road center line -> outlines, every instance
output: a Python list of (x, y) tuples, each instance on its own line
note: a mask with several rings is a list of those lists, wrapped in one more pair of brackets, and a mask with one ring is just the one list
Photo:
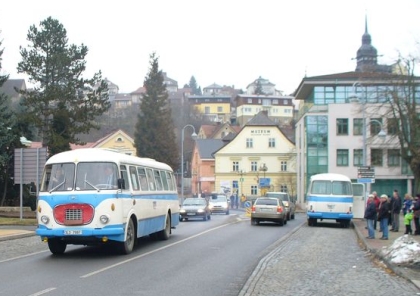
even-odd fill
[(35, 293), (28, 296), (37, 296), (45, 294), (50, 292), (56, 289), (57, 288), (52, 287), (47, 289), (46, 289)]
[(7, 259), (0, 261), (0, 263), (2, 263), (10, 261), (19, 259), (27, 257), (34, 255), (40, 254), (41, 253), (48, 252), (48, 250), (44, 250), (42, 251), (36, 252), (23, 255)]
[(227, 226), (232, 224), (239, 223), (236, 221), (230, 223), (219, 226), (205, 231), (192, 236), (173, 243), (145, 253), (137, 256), (106, 267), (81, 276), (80, 278), (87, 278), (89, 277), (100, 273), (116, 267), (133, 261), (146, 256), (165, 249), (176, 245), (192, 239), (207, 233)]

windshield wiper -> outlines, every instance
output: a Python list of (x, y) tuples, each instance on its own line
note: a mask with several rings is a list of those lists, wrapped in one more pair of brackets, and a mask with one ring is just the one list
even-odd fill
[(66, 182), (65, 178), (62, 182), (50, 190), (49, 193), (53, 192), (54, 191), (64, 184)]
[(99, 191), (101, 190), (92, 184), (87, 180), (85, 180), (85, 183), (89, 185), (96, 190), (98, 191), (96, 192), (101, 192)]

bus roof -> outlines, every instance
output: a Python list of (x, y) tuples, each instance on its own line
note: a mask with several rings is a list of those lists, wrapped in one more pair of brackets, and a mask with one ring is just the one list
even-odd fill
[(81, 162), (115, 162), (132, 164), (143, 165), (148, 167), (152, 167), (162, 169), (166, 169), (172, 171), (172, 168), (168, 165), (150, 158), (142, 158), (118, 152), (114, 150), (109, 149), (97, 148), (83, 148), (79, 149), (63, 152), (59, 153), (51, 157), (47, 160), (46, 165), (58, 163), (67, 163), (72, 162), (76, 163)]
[(333, 173), (321, 173), (323, 174), (318, 174), (311, 176), (311, 181), (316, 180), (330, 180), (343, 181), (347, 181), (351, 182), (351, 179), (345, 175)]

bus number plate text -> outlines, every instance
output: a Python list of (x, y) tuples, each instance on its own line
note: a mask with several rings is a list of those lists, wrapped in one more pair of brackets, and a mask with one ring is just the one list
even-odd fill
[(68, 230), (64, 231), (64, 234), (67, 235), (81, 235), (82, 233), (82, 231), (80, 230)]

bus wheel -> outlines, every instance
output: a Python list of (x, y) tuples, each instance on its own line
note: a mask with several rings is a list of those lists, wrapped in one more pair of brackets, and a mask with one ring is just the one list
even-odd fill
[(171, 220), (169, 215), (167, 213), (166, 217), (165, 228), (162, 230), (158, 232), (158, 238), (161, 240), (168, 240), (170, 236), (171, 230)]
[(129, 219), (128, 226), (127, 224), (126, 231), (126, 237), (125, 241), (120, 243), (120, 250), (122, 254), (128, 254), (132, 252), (136, 240), (136, 236), (134, 224), (132, 220), (133, 219)]
[(48, 246), (51, 252), (51, 253), (59, 255), (64, 253), (66, 249), (67, 244), (64, 242), (60, 240), (56, 239), (48, 239)]

